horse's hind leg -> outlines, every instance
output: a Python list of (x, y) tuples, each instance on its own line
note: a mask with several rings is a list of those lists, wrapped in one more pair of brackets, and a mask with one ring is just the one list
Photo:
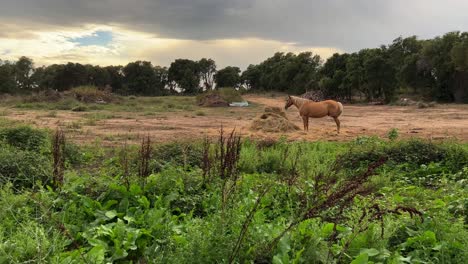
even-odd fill
[(337, 132), (339, 135), (340, 131), (340, 122), (338, 118), (339, 117), (333, 117), (336, 123), (337, 127)]

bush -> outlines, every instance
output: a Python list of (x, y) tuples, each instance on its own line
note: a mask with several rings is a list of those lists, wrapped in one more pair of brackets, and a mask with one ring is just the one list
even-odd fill
[(429, 142), (418, 140), (410, 140), (410, 141), (395, 145), (395, 146), (387, 150), (386, 153), (388, 155), (389, 159), (397, 163), (403, 163), (405, 162), (417, 165), (429, 164), (431, 162), (438, 162), (443, 160), (446, 156), (447, 152), (442, 146)]
[(381, 158), (387, 158), (390, 163), (397, 164), (407, 163), (415, 167), (433, 162), (439, 162), (444, 161), (448, 153), (447, 149), (440, 145), (419, 140), (409, 140), (411, 141), (402, 142), (388, 147), (370, 142), (355, 148), (351, 151), (337, 157), (337, 164), (344, 168), (350, 169), (365, 168), (370, 164), (377, 161)]
[(19, 126), (21, 127), (9, 128), (0, 130), (0, 139), (9, 145), (17, 148), (22, 150), (33, 151), (39, 151), (44, 148), (47, 142), (47, 135), (45, 131), (34, 129), (28, 126)]
[(443, 147), (446, 154), (445, 153), (444, 165), (450, 170), (455, 172), (456, 171), (460, 171), (464, 169), (464, 168), (468, 168), (468, 150), (464, 149), (460, 146), (456, 145), (449, 145)]
[(81, 105), (74, 107), (71, 109), (73, 112), (84, 112), (88, 110), (89, 109), (85, 106)]
[(75, 144), (70, 142), (66, 142), (64, 151), (65, 159), (70, 165), (78, 165), (82, 163), (85, 159), (85, 157), (83, 157), (83, 152), (79, 146)]
[(206, 113), (202, 111), (197, 111), (196, 110), (195, 115), (200, 116), (206, 116)]
[(388, 131), (387, 136), (390, 141), (395, 141), (399, 136), (399, 134), (398, 129), (394, 128), (393, 128)]
[(53, 105), (51, 105), (50, 109), (59, 110), (71, 110), (78, 105), (78, 103), (75, 98), (67, 97)]
[(12, 183), (14, 188), (19, 189), (28, 188), (32, 188), (38, 180), (45, 184), (49, 184), (51, 179), (52, 171), (51, 161), (44, 156), (36, 152), (13, 149), (5, 148), (0, 148), (0, 184), (2, 185), (8, 182)]
[(152, 162), (153, 171), (160, 171), (165, 164), (171, 164), (175, 166), (188, 166), (190, 167), (199, 166), (201, 162), (202, 153), (200, 148), (198, 148), (195, 144), (174, 142), (170, 143), (158, 145), (154, 148)]

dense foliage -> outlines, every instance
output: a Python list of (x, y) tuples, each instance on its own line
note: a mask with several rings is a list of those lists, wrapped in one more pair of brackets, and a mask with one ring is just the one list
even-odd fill
[[(56, 148), (51, 149), (48, 137), (37, 150), (37, 138), (45, 132), (19, 128), (22, 135), (15, 144), (3, 137), (1, 144), (0, 164), (17, 164), (0, 167), (0, 263), (46, 262), (51, 263), (280, 263), (464, 263), (468, 257), (468, 195), (466, 187), (468, 172), (468, 145), (453, 143), (437, 144), (420, 140), (403, 141), (361, 137), (350, 143), (266, 141), (241, 140), (234, 134), (226, 134), (213, 141), (156, 145), (146, 144), (105, 149), (98, 144), (81, 147), (66, 143), (64, 158), (65, 173), (62, 186), (38, 178), (38, 164), (44, 164), (44, 176), (55, 177), (49, 166), (57, 157)], [(12, 133), (8, 128), (1, 135)]]
[(198, 61), (186, 59), (176, 59), (169, 68), (156, 66), (147, 61), (136, 61), (123, 66), (111, 66), (103, 67), (76, 63), (58, 64), (40, 67), (34, 67), (33, 61), (26, 57), (20, 57), (17, 62), (0, 61), (0, 93), (18, 94), (47, 89), (62, 91), (83, 85), (112, 88), (113, 92), (126, 95), (163, 95), (180, 93), (194, 94), (217, 87), (243, 87), (256, 91), (280, 91), (292, 94), (299, 94), (312, 90), (321, 90), (326, 97), (344, 100), (360, 99), (370, 101), (374, 100), (391, 102), (400, 94), (416, 97), (431, 101), (468, 103), (468, 32), (451, 32), (433, 39), (419, 40), (414, 36), (406, 38), (399, 37), (390, 44), (371, 49), (364, 49), (353, 53), (335, 54), (323, 63), (320, 57), (309, 52), (296, 54), (279, 52), (257, 65), (249, 65), (243, 72), (237, 67), (229, 66), (217, 71), (215, 60), (203, 58)]

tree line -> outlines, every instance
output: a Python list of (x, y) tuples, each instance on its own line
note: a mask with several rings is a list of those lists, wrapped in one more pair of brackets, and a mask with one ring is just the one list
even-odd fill
[(319, 56), (309, 52), (296, 54), (279, 52), (258, 64), (251, 64), (242, 72), (239, 67), (229, 66), (218, 70), (214, 60), (206, 58), (197, 61), (186, 59), (177, 59), (168, 67), (157, 66), (148, 61), (139, 61), (131, 62), (124, 66), (109, 66), (85, 65), (77, 63), (57, 64), (35, 68), (31, 58), (23, 57), (14, 62), (0, 60), (0, 93), (20, 94), (47, 89), (62, 91), (81, 85), (93, 85), (99, 87), (111, 87), (113, 92), (124, 95), (141, 95), (150, 96), (174, 94), (195, 94), (220, 87), (240, 87), (253, 91), (279, 91), (294, 94), (299, 94), (309, 91), (320, 90), (326, 97), (347, 100), (358, 98), (369, 101), (377, 100), (391, 102), (400, 94), (411, 95), (426, 99), (447, 102), (461, 102), (468, 103), (468, 32), (450, 32), (442, 36), (422, 41), (415, 36), (405, 38), (399, 37), (390, 44), (371, 49), (364, 49), (353, 53), (335, 54), (324, 62)]

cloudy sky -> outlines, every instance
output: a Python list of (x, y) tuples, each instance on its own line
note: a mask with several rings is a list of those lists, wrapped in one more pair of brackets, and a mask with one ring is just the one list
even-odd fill
[(168, 66), (175, 58), (187, 58), (197, 60), (203, 57), (213, 58), (220, 67), (234, 65), (244, 68), (251, 63), (259, 63), (277, 51), (292, 52), (311, 51), (325, 58), (336, 52), (351, 52), (390, 43), (395, 37), (416, 35), (421, 38), (430, 38), (455, 30), (468, 31), (468, 0), (262, 0), (0, 0), (0, 59), (14, 60), (23, 55), (33, 58), (37, 65), (63, 63), (70, 61), (103, 65), (122, 64), (137, 60), (150, 60), (156, 65)]

